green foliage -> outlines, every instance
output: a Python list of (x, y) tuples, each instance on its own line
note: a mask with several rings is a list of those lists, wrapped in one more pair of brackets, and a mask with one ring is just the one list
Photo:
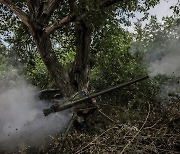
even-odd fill
[[(112, 86), (129, 81), (129, 80), (137, 78), (143, 76), (147, 73), (145, 69), (142, 65), (142, 58), (143, 54), (131, 54), (131, 49), (133, 42), (133, 38), (131, 34), (127, 32), (120, 28), (116, 27), (116, 25), (114, 25), (108, 29), (103, 29), (95, 36), (94, 41), (93, 52), (96, 53), (95, 61), (96, 61), (95, 65), (92, 70), (91, 75), (91, 83), (92, 87), (98, 91), (106, 88)], [(130, 109), (135, 108), (145, 108), (144, 102), (147, 102), (155, 96), (157, 91), (157, 84), (153, 81), (148, 79), (147, 81), (143, 81), (141, 82), (126, 88), (127, 89), (121, 91), (117, 93), (112, 93), (106, 96), (108, 102), (113, 102), (122, 106), (126, 106)], [(100, 42), (96, 41), (96, 39), (100, 39)]]
[[(126, 61), (130, 61), (128, 70), (131, 75), (134, 68), (130, 65), (135, 65), (136, 62), (130, 58), (125, 60), (125, 57), (131, 57), (128, 52), (124, 53), (117, 48), (113, 50), (113, 46), (116, 41), (120, 41), (122, 39), (110, 38), (110, 31), (108, 35), (109, 30), (114, 33), (115, 33), (117, 27), (121, 24), (119, 23), (127, 25), (130, 24), (129, 19), (130, 16), (134, 16), (134, 11), (145, 12), (151, 7), (156, 5), (160, 0), (156, 0), (130, 1), (132, 0), (117, 3), (110, 7), (101, 8), (101, 0), (96, 1), (88, 0), (81, 0), (74, 4), (69, 4), (69, 1), (64, 1), (60, 3), (59, 7), (55, 10), (48, 24), (55, 22), (60, 19), (61, 19), (73, 11), (78, 16), (86, 14), (82, 19), (94, 30), (96, 44), (101, 44), (101, 47), (105, 43), (108, 50), (105, 52), (114, 52), (109, 55), (112, 59), (119, 56), (119, 54), (122, 54), (121, 58), (118, 63), (116, 60), (116, 65), (120, 65), (121, 69), (126, 69), (122, 66), (127, 63)], [(30, 35), (28, 30), (14, 14), (1, 4), (0, 5), (0, 11), (1, 17), (0, 30), (1, 35), (3, 35), (3, 39), (8, 42), (11, 48), (11, 52), (8, 53), (10, 57), (16, 57), (16, 61), (17, 60), (27, 67), (27, 73), (30, 77), (32, 79), (33, 83), (41, 87), (48, 84), (44, 84), (45, 78), (47, 83), (51, 80), (39, 57), (36, 53), (37, 49), (36, 48), (35, 43)], [(51, 36), (52, 45), (55, 52), (59, 60), (66, 69), (70, 69), (72, 62), (73, 62), (76, 50), (76, 43), (74, 33), (74, 24), (69, 24), (64, 27)], [(16, 0), (12, 2), (25, 12), (28, 13), (28, 9), (25, 1), (16, 1)], [(97, 50), (95, 51), (100, 53), (96, 55), (99, 62), (101, 54), (101, 50), (99, 50), (97, 45), (93, 47)], [(104, 65), (106, 66), (111, 64), (108, 61), (108, 56), (107, 55)], [(117, 75), (111, 78), (113, 81), (114, 79), (119, 80)], [(121, 42), (121, 46), (126, 43), (125, 39)], [(107, 35), (108, 40), (105, 40), (104, 35)], [(127, 52), (126, 46), (120, 50), (126, 50)], [(92, 58), (96, 57), (94, 56), (92, 51)], [(124, 76), (128, 76), (127, 72)], [(103, 39), (102, 43), (100, 39)], [(95, 69), (101, 69), (100, 67)], [(114, 65), (113, 63), (110, 65)]]
[(34, 65), (29, 65), (26, 69), (26, 75), (30, 82), (34, 85), (41, 87), (43, 90), (43, 88), (47, 88), (52, 86), (53, 82), (52, 82), (46, 67), (45, 66), (43, 62), (37, 53), (34, 57)]
[(180, 16), (180, 2), (179, 0), (176, 4), (176, 5), (170, 7), (170, 9), (173, 9), (175, 16), (178, 17)]
[[(26, 65), (25, 71), (26, 70), (25, 74), (30, 82), (34, 85), (35, 85), (41, 88), (41, 89), (50, 88), (55, 88), (56, 86), (52, 79), (52, 77), (50, 75), (39, 54), (35, 54), (34, 56), (33, 54), (33, 65), (29, 63), (29, 65)], [(72, 61), (74, 57), (74, 53), (73, 51), (69, 51), (59, 55), (60, 56), (59, 59), (60, 61), (67, 70), (69, 68)], [(61, 51), (56, 50), (57, 53)]]
[(17, 69), (15, 69), (11, 62), (11, 58), (8, 57), (7, 54), (9, 52), (6, 48), (5, 50), (5, 46), (1, 45), (0, 46), (0, 62), (1, 60), (0, 67), (0, 93), (3, 92), (3, 91), (15, 86), (17, 84), (18, 84), (19, 79), (20, 79), (18, 75), (19, 73)]
[[(155, 6), (160, 0), (134, 0), (120, 1), (122, 2), (108, 8), (100, 9), (97, 4), (103, 0), (78, 0), (76, 13), (80, 15), (85, 12), (89, 14), (82, 19), (91, 26), (93, 30), (91, 49), (91, 62), (94, 63), (91, 70), (90, 80), (90, 84), (93, 90), (99, 91), (112, 86), (146, 75), (147, 72), (143, 65), (142, 61), (145, 53), (151, 48), (151, 43), (155, 44), (154, 48), (164, 47), (170, 38), (180, 36), (170, 28), (172, 24), (179, 25), (179, 19), (175, 20), (172, 18), (164, 18), (165, 24), (158, 23), (156, 17), (152, 17), (150, 23), (143, 28), (142, 27), (140, 22), (136, 24), (136, 28), (137, 34), (131, 34), (120, 27), (123, 25), (130, 25), (129, 18), (134, 16), (134, 11), (144, 12), (146, 14), (148, 9), (152, 6)], [(0, 81), (8, 80), (12, 77), (16, 77), (17, 71), (11, 67), (7, 70), (8, 63), (18, 65), (19, 60), (23, 66), (24, 73), (30, 82), (43, 89), (48, 88), (55, 88), (55, 85), (42, 60), (36, 50), (37, 50), (32, 38), (27, 30), (14, 15), (5, 8), (0, 5), (0, 13), (5, 17), (0, 24), (0, 32), (4, 37), (4, 38), (11, 46), (10, 50), (6, 50), (2, 47), (0, 55)], [(158, 134), (154, 133), (157, 140), (156, 144), (159, 148), (159, 142), (162, 137), (157, 138), (160, 131), (164, 135), (164, 130), (161, 128), (168, 128), (169, 123), (162, 121), (167, 124), (157, 129), (153, 128), (159, 126), (154, 121), (160, 121), (164, 118), (159, 119), (159, 113), (154, 114), (152, 104), (154, 105), (157, 101), (154, 99), (158, 91), (158, 83), (152, 79), (148, 79), (117, 91), (113, 92), (103, 97), (99, 104), (102, 109), (104, 104), (105, 111), (111, 118), (120, 122), (132, 123), (132, 118), (137, 125), (142, 128), (142, 124), (148, 122), (148, 125), (154, 127), (147, 127), (143, 133), (148, 134), (150, 137), (152, 135), (151, 131), (158, 130)], [(75, 56), (76, 48), (76, 43), (74, 33), (74, 24), (70, 24), (55, 32), (51, 37), (52, 46), (60, 62), (68, 72), (70, 69)], [(96, 148), (102, 147), (102, 144), (98, 140), (102, 137), (102, 141), (107, 141), (110, 150), (115, 149), (111, 147), (121, 147), (118, 145), (122, 145), (126, 147), (127, 143), (124, 141), (125, 137), (132, 137), (138, 132), (131, 131), (125, 128), (120, 132), (118, 127), (118, 132), (115, 132), (111, 135), (107, 135), (111, 130), (111, 128), (106, 131), (101, 130), (98, 135), (97, 131), (94, 132), (96, 140), (94, 140), (92, 134), (86, 135), (82, 138), (83, 135), (75, 131), (74, 137), (68, 135), (67, 145), (71, 142), (71, 146), (65, 149), (77, 150), (72, 146), (78, 145), (78, 149), (82, 149), (82, 144), (78, 144), (83, 142), (89, 137), (87, 145), (91, 146), (92, 141), (98, 141), (96, 144), (92, 144)], [(51, 24), (58, 19), (61, 19), (69, 13), (69, 9), (68, 0), (61, 2), (59, 7), (54, 13), (50, 21)], [(153, 146), (149, 149), (145, 148), (150, 144), (144, 144), (148, 139), (142, 135), (138, 140), (138, 144), (132, 147), (138, 152), (144, 152), (139, 150), (139, 141), (141, 141), (145, 152), (157, 152), (154, 148), (154, 138), (149, 139)], [(152, 118), (152, 122), (148, 118), (148, 121), (142, 121), (142, 117), (148, 108), (148, 103), (152, 105), (150, 111)], [(24, 8), (26, 13), (26, 6), (24, 1), (15, 1), (20, 8)], [(93, 127), (97, 129), (101, 127), (95, 122), (98, 120), (97, 115)], [(101, 153), (106, 152), (107, 146), (102, 148)], [(167, 79), (164, 76), (160, 77), (162, 82)], [(8, 82), (2, 84), (9, 85), (14, 85)], [(179, 12), (176, 6), (174, 9), (178, 14)], [(6, 78), (5, 73), (8, 72), (9, 78)], [(140, 114), (139, 110), (143, 109), (143, 113)], [(105, 134), (108, 138), (103, 138)], [(127, 151), (132, 152), (132, 148)], [(118, 140), (122, 138), (122, 142)], [(169, 35), (169, 33), (173, 34), (175, 35)], [(0, 93), (1, 91), (2, 85), (0, 88)], [(126, 135), (123, 133), (127, 131)], [(90, 130), (88, 133), (92, 133)], [(102, 125), (104, 128), (104, 123)]]
[[(115, 30), (111, 30), (107, 31), (103, 31), (104, 34), (102, 35), (101, 40), (102, 41), (97, 44), (96, 42), (96, 49), (98, 48), (96, 60), (96, 66), (93, 73), (97, 75), (98, 76), (94, 77), (95, 82), (96, 82), (102, 85), (102, 86), (107, 84), (112, 85), (114, 85), (118, 83), (118, 81), (122, 81), (125, 77), (127, 77), (131, 78), (134, 70), (137, 65), (135, 64), (137, 63), (135, 59), (128, 51), (131, 41), (131, 37), (128, 33), (121, 31), (120, 30), (118, 34), (118, 30), (114, 31)], [(103, 78), (104, 80), (101, 79)]]
[(179, 18), (174, 18), (173, 16), (169, 17), (164, 17), (163, 19), (163, 23), (159, 23), (157, 20), (156, 16), (152, 16), (148, 25), (147, 23), (144, 28), (140, 23), (136, 23), (136, 34), (134, 38), (135, 42), (133, 44), (133, 54), (144, 54), (144, 58), (143, 60), (145, 65), (148, 67), (150, 61), (155, 60), (153, 61), (161, 59), (164, 55), (168, 54), (171, 50), (176, 51), (178, 47), (176, 47), (179, 41), (180, 32), (178, 22), (179, 22)]
[[(150, 66), (157, 61), (161, 63), (165, 59), (166, 63), (173, 66), (174, 65), (169, 62), (168, 61), (168, 57), (175, 57), (171, 59), (177, 60), (176, 59), (176, 54), (178, 58), (178, 53), (179, 49), (178, 47), (180, 35), (178, 20), (180, 19), (173, 16), (169, 17), (164, 17), (163, 19), (163, 23), (159, 23), (157, 20), (156, 16), (152, 16), (149, 23), (144, 26), (146, 27), (144, 27), (139, 23), (136, 24), (136, 34), (134, 38), (135, 42), (134, 41), (133, 46), (134, 50), (133, 51), (134, 55), (138, 55), (140, 54), (144, 55), (143, 61), (143, 65), (148, 68)], [(168, 96), (164, 96), (167, 95), (172, 90), (175, 92), (179, 92), (175, 90), (176, 85), (178, 88), (176, 76), (177, 72), (178, 74), (178, 69), (176, 73), (175, 71), (174, 73), (174, 77), (173, 74), (163, 74), (161, 75), (157, 73), (154, 79), (156, 86), (160, 88), (159, 89), (163, 91), (161, 97), (160, 93), (158, 96), (162, 98), (167, 100)], [(165, 86), (168, 85), (168, 87), (166, 90), (161, 86)], [(161, 71), (160, 69), (157, 71)], [(176, 66), (173, 67), (177, 68)]]

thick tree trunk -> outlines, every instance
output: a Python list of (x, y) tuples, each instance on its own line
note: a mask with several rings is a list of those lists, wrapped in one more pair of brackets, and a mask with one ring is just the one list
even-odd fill
[(74, 92), (74, 91), (71, 85), (70, 80), (68, 73), (64, 70), (63, 66), (60, 64), (54, 51), (53, 51), (49, 35), (43, 32), (36, 32), (36, 35), (34, 36), (35, 42), (36, 40), (37, 47), (42, 59), (48, 70), (50, 74), (55, 81), (55, 82), (59, 88), (60, 88), (63, 95), (65, 96), (69, 96), (73, 94)]
[[(75, 92), (73, 91), (83, 91), (81, 90), (87, 91), (88, 84), (89, 68), (90, 45), (91, 41), (91, 28), (85, 22), (81, 20), (88, 14), (86, 12), (82, 13), (79, 17), (76, 14), (76, 1), (72, 0), (68, 1), (70, 5), (70, 12), (67, 16), (60, 20), (57, 20), (56, 22), (49, 25), (49, 21), (52, 15), (55, 10), (59, 5), (61, 1), (57, 0), (36, 1), (32, 0), (26, 0), (27, 5), (29, 9), (25, 11), (19, 7), (15, 5), (15, 3), (8, 0), (0, 0), (0, 3), (4, 5), (17, 15), (18, 18), (27, 26), (36, 42), (41, 57), (49, 72), (54, 79), (57, 85), (61, 90), (64, 95), (69, 96)], [(56, 30), (75, 20), (76, 20), (76, 26), (75, 30), (77, 41), (77, 52), (74, 63), (71, 70), (69, 74), (64, 70), (62, 66), (59, 62), (54, 52), (53, 52), (49, 35), (50, 35)], [(110, 6), (122, 0), (103, 0), (99, 5), (102, 9), (109, 6)]]
[(82, 21), (79, 21), (77, 22), (76, 23), (75, 31), (76, 35), (76, 53), (75, 60), (73, 64), (72, 68), (70, 72), (70, 77), (72, 85), (74, 85), (77, 92), (78, 91), (83, 91), (87, 92), (89, 77), (88, 79), (89, 74), (89, 70), (90, 70), (89, 66), (90, 52), (90, 48), (92, 31), (91, 27), (89, 27), (86, 23)]
[[(50, 74), (55, 81), (56, 85), (61, 89), (63, 95), (68, 96), (72, 95), (76, 91), (87, 91), (88, 84), (89, 68), (89, 56), (90, 52), (91, 34), (91, 28), (87, 24), (87, 23), (83, 21), (79, 18), (75, 18), (73, 14), (69, 15), (61, 20), (56, 22), (48, 26), (51, 15), (57, 6), (59, 5), (60, 1), (56, 0), (50, 0), (46, 2), (34, 1), (30, 0), (27, 1), (27, 5), (29, 9), (29, 14), (27, 14), (7, 0), (6, 1), (2, 0), (0, 2), (9, 8), (16, 14), (29, 29), (37, 45), (37, 47), (42, 59), (48, 70)], [(65, 71), (63, 67), (59, 62), (52, 48), (50, 36), (56, 29), (61, 27), (66, 24), (76, 19), (75, 25), (76, 43), (77, 41), (76, 48), (77, 46), (76, 56), (71, 70), (69, 74)]]

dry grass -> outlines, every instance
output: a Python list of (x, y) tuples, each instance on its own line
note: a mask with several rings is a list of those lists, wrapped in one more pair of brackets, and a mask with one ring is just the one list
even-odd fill
[[(90, 153), (94, 154), (99, 153), (116, 153), (120, 154), (125, 153), (131, 154), (142, 153), (142, 154), (149, 153), (164, 153), (173, 154), (180, 153), (180, 140), (179, 142), (180, 134), (180, 102), (175, 102), (171, 104), (165, 109), (155, 109), (149, 103), (149, 109), (143, 113), (140, 114), (139, 119), (129, 121), (129, 124), (114, 124), (109, 122), (98, 115), (96, 117), (95, 124), (93, 121), (89, 121), (88, 130), (77, 132), (76, 130), (72, 130), (64, 142), (64, 146), (60, 148), (55, 146), (50, 150), (58, 151), (62, 153), (73, 153), (77, 154), (86, 153)], [(118, 121), (116, 113), (111, 118)], [(59, 138), (58, 142), (60, 143), (61, 139)]]

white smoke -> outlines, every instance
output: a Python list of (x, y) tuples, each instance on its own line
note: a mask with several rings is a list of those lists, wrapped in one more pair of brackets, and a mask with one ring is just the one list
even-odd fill
[[(159, 30), (153, 31), (154, 29), (152, 28), (152, 32), (149, 32), (149, 29), (148, 29), (144, 31), (145, 37), (148, 33), (149, 37), (148, 42), (144, 37), (145, 41), (142, 40), (138, 43), (133, 44), (130, 50), (130, 53), (134, 56), (143, 56), (142, 65), (142, 66), (146, 68), (148, 75), (156, 80), (160, 87), (160, 91), (159, 95), (163, 100), (167, 100), (167, 102), (171, 102), (169, 101), (170, 99), (169, 94), (172, 93), (178, 96), (180, 96), (180, 25), (176, 25), (171, 27), (166, 28)], [(163, 28), (163, 24), (162, 27)]]
[[(158, 48), (154, 51), (151, 54), (152, 57), (154, 57), (154, 59), (151, 59), (149, 65), (148, 70), (150, 74), (150, 76), (163, 75), (179, 77), (180, 75), (180, 40), (169, 40), (164, 48)], [(153, 56), (152, 55), (153, 54)]]
[(161, 98), (165, 99), (169, 101), (169, 94), (172, 93), (177, 94), (175, 95), (180, 96), (180, 88), (179, 90), (180, 85), (179, 81), (180, 77), (180, 27), (171, 27), (168, 33), (162, 32), (158, 33), (153, 37), (157, 38), (148, 46), (147, 53), (145, 53), (144, 62), (143, 64), (147, 66), (147, 69), (149, 73), (149, 76), (154, 77), (161, 75), (166, 78), (168, 78), (168, 79), (161, 82), (163, 78), (158, 78), (161, 80), (160, 83), (160, 90), (161, 88), (160, 94)]
[[(25, 81), (22, 77), (19, 77), (17, 73), (13, 73), (16, 75), (14, 79), (11, 75), (11, 81), (4, 80), (4, 83), (1, 79), (0, 98), (0, 146), (11, 147), (12, 149), (16, 147), (24, 145), (29, 146), (39, 146), (43, 144), (45, 140), (45, 138), (49, 135), (53, 136), (60, 132), (64, 129), (70, 118), (70, 115), (68, 111), (60, 112), (62, 113), (52, 114), (46, 117), (44, 116), (42, 112), (44, 108), (48, 108), (51, 104), (48, 102), (44, 102), (39, 99), (38, 95), (38, 89)], [(4, 76), (7, 80), (9, 78), (8, 73)], [(6, 87), (5, 88), (4, 84), (9, 86)], [(18, 72), (13, 69), (12, 71)], [(12, 82), (14, 84), (8, 84)]]

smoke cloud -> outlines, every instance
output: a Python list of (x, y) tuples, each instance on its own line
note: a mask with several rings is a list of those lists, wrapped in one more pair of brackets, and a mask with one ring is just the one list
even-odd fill
[[(48, 108), (51, 104), (48, 102), (41, 101), (37, 95), (38, 93), (38, 89), (30, 84), (29, 84), (21, 77), (16, 73), (19, 72), (15, 69), (10, 69), (9, 73), (3, 74), (5, 81), (1, 80), (0, 85), (0, 146), (8, 147), (12, 149), (20, 147), (24, 145), (29, 146), (38, 146), (42, 145), (45, 141), (45, 137), (50, 135), (52, 136), (62, 131), (70, 119), (70, 112), (66, 111), (60, 113), (52, 114), (46, 117), (44, 116), (42, 112), (44, 108)], [(6, 80), (9, 78), (11, 80)], [(12, 74), (13, 71), (13, 76)]]
[(173, 93), (177, 96), (180, 96), (180, 88), (179, 90), (180, 84), (180, 34), (180, 28), (176, 27), (171, 27), (171, 28), (167, 34), (164, 30), (164, 32), (157, 33), (155, 37), (155, 40), (151, 43), (147, 49), (147, 53), (145, 53), (144, 61), (143, 65), (145, 65), (146, 66), (149, 73), (149, 76), (154, 77), (159, 75), (163, 75), (164, 77), (169, 78), (162, 82), (162, 78), (160, 78), (160, 87), (161, 91), (160, 92), (160, 96), (163, 100), (167, 100), (167, 102), (171, 102), (169, 94)]
[(168, 42), (166, 47), (162, 49), (158, 49), (154, 51), (154, 55), (150, 55), (150, 58), (153, 57), (155, 58), (151, 59), (148, 67), (148, 70), (150, 74), (150, 76), (162, 75), (173, 76), (179, 77), (180, 75), (180, 40), (175, 40), (177, 41)]
[(156, 39), (150, 46), (146, 55), (144, 59), (144, 61), (147, 66), (148, 71), (150, 76), (164, 75), (178, 77), (180, 76), (180, 40), (179, 35), (180, 37), (180, 31), (178, 30), (173, 30), (173, 27), (171, 32), (163, 36), (159, 34), (159, 36), (157, 33)]
[[(153, 40), (147, 42), (142, 41), (133, 45), (130, 50), (130, 53), (135, 56), (142, 55), (143, 55), (142, 66), (146, 68), (147, 71), (149, 76), (154, 78), (159, 84), (160, 88), (160, 92), (159, 95), (161, 99), (162, 99), (164, 103), (166, 99), (166, 102), (171, 102), (171, 98), (173, 98), (168, 95), (174, 93), (174, 96), (180, 96), (180, 27), (177, 25), (170, 27), (158, 31), (158, 29), (154, 32), (152, 28), (152, 33), (148, 31), (150, 29), (147, 29), (147, 34), (149, 34), (149, 40), (150, 38)], [(143, 32), (146, 34), (146, 31)]]

